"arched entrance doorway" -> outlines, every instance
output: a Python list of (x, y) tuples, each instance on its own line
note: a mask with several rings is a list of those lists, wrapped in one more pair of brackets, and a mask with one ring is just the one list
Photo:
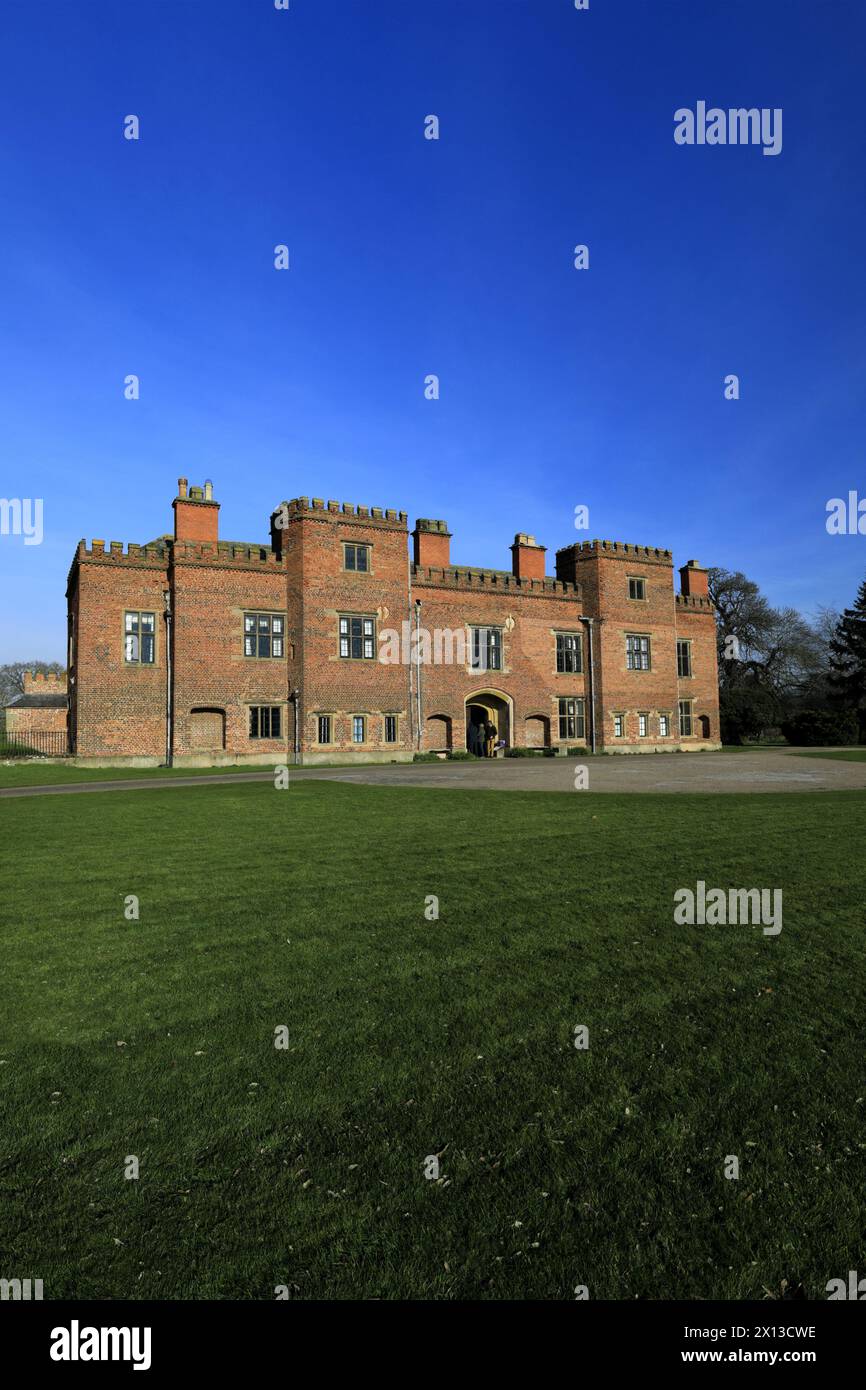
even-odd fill
[(505, 749), (512, 745), (513, 710), (511, 698), (502, 692), (493, 690), (481, 690), (466, 697), (465, 704), (466, 747), (475, 752), (477, 745), (471, 728), (473, 724), (478, 730), (483, 725), (491, 723), (496, 727), (496, 745), (504, 741)]

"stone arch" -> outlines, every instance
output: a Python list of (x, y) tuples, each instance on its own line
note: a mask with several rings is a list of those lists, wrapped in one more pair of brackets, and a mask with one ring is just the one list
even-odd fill
[(466, 696), (464, 701), (466, 744), (469, 748), (469, 723), (478, 722), (482, 717), (489, 718), (497, 727), (497, 740), (504, 740), (506, 748), (513, 744), (513, 699), (503, 691), (490, 688), (483, 688)]

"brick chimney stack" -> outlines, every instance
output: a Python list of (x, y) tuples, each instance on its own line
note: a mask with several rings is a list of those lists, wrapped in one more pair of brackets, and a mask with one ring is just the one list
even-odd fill
[(708, 597), (708, 571), (698, 565), (696, 560), (690, 559), (686, 565), (680, 568), (681, 594), (687, 597)]
[(186, 478), (178, 478), (178, 494), (172, 505), (174, 510), (174, 539), (218, 543), (218, 518), (219, 504), (213, 500), (212, 484), (209, 479), (203, 487), (190, 487)]
[(450, 543), (451, 535), (444, 520), (424, 519), (417, 519), (414, 531), (412, 532), (414, 561), (415, 565), (423, 567), (450, 567)]
[(518, 532), (511, 547), (512, 557), (512, 573), (520, 579), (545, 579), (545, 558), (546, 548), (536, 543), (534, 536)]

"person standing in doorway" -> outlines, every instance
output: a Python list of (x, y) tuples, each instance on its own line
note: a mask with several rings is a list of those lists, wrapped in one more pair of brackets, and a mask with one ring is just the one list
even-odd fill
[(478, 725), (474, 720), (470, 720), (468, 732), (468, 745), (469, 751), (473, 756), (481, 756), (481, 732)]
[(496, 725), (491, 720), (487, 720), (484, 727), (485, 737), (485, 750), (486, 756), (491, 758), (495, 756), (495, 745), (498, 731)]

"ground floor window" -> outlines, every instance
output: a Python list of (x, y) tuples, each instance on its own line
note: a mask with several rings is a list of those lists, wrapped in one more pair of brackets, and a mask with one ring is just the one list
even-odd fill
[(665, 737), (669, 736), (670, 729), (669, 727), (670, 723), (668, 714), (659, 714), (659, 733), (661, 737)]
[(364, 744), (366, 735), (366, 718), (363, 716), (353, 716), (352, 723), (352, 742), (358, 744)]
[(397, 716), (393, 715), (386, 715), (384, 721), (384, 738), (386, 743), (397, 743)]
[(620, 738), (624, 736), (624, 714), (615, 714), (613, 718), (614, 728), (614, 736)]
[(250, 738), (277, 739), (281, 737), (282, 727), (282, 710), (280, 706), (251, 706), (250, 711)]
[(332, 740), (332, 724), (330, 715), (319, 715), (317, 722), (317, 740), (319, 744), (330, 744)]
[(639, 713), (638, 718), (638, 731), (639, 737), (646, 737), (648, 733), (648, 715), (645, 713)]
[(690, 736), (692, 733), (692, 701), (683, 700), (679, 702), (679, 720), (680, 736)]
[(583, 739), (585, 735), (584, 700), (580, 698), (561, 698), (558, 703), (559, 709), (559, 737), (564, 740), (577, 738)]

